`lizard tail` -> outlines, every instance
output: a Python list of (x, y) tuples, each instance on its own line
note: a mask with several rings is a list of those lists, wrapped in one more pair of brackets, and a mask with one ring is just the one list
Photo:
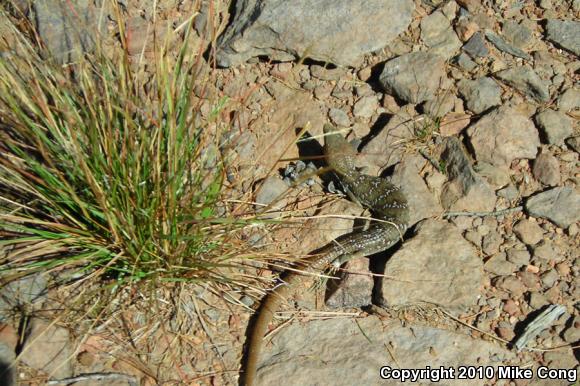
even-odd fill
[(263, 344), (263, 339), (269, 324), (272, 320), (275, 312), (277, 311), (283, 300), (287, 297), (291, 287), (290, 283), (295, 275), (291, 273), (282, 279), (287, 283), (278, 287), (273, 291), (268, 294), (258, 309), (258, 314), (249, 335), (246, 354), (245, 369), (242, 375), (242, 381), (239, 383), (244, 386), (253, 386), (256, 378), (258, 362)]

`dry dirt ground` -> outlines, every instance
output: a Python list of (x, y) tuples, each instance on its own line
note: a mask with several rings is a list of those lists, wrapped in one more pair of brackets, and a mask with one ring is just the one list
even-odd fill
[[(256, 246), (256, 254), (279, 256), (281, 261), (300, 257), (322, 246), (352, 227), (352, 216), (366, 215), (359, 207), (328, 191), (328, 178), (313, 173), (304, 177), (305, 183), (286, 184), (284, 180), (298, 160), (314, 164), (314, 171), (325, 164), (321, 158), (322, 125), (329, 120), (345, 123), (351, 130), (348, 138), (368, 144), (384, 130), (400, 130), (400, 140), (392, 142), (379, 163), (366, 162), (376, 154), (363, 148), (361, 163), (372, 175), (383, 171), (379, 165), (393, 165), (405, 159), (421, 163), (412, 176), (427, 190), (417, 200), (434, 204), (420, 206), (414, 219), (448, 223), (476, 252), (483, 267), (478, 299), (469, 307), (451, 314), (424, 306), (391, 309), (378, 314), (382, 321), (443, 327), (504, 347), (521, 333), (522, 327), (547, 304), (564, 304), (566, 312), (533, 341), (538, 350), (515, 353), (514, 363), (531, 367), (541, 365), (568, 369), (577, 368), (578, 349), (572, 350), (579, 340), (579, 255), (578, 222), (563, 227), (520, 210), (497, 216), (459, 216), (445, 219), (440, 190), (449, 177), (442, 172), (440, 159), (448, 136), (464, 139), (466, 127), (482, 116), (468, 110), (458, 91), (459, 81), (493, 74), (497, 62), (509, 61), (504, 54), (490, 46), (491, 58), (480, 61), (472, 72), (446, 60), (444, 70), (451, 82), (439, 94), (455, 96), (442, 116), (434, 118), (378, 89), (377, 78), (385, 61), (422, 46), (420, 21), (437, 9), (417, 0), (410, 27), (392, 46), (367, 56), (357, 68), (326, 68), (320, 63), (305, 61), (277, 63), (262, 58), (225, 70), (205, 65), (199, 76), (205, 81), (195, 89), (200, 102), (200, 119), (219, 135), (229, 139), (222, 155), (229, 161), (228, 183), (231, 211), (240, 213), (261, 207), (244, 203), (271, 204), (271, 217), (284, 222), (264, 222), (246, 231), (244, 241)], [(6, 314), (0, 327), (0, 342), (8, 358), (14, 355), (10, 348), (18, 347), (19, 359), (14, 371), (20, 385), (66, 384), (93, 385), (230, 385), (237, 384), (248, 320), (265, 291), (260, 288), (218, 292), (209, 287), (188, 284), (139, 292), (133, 305), (117, 312), (105, 324), (81, 318), (60, 318), (58, 310), (69, 307), (61, 292), (38, 295), (31, 318), (23, 321), (23, 309)], [(538, 144), (538, 156), (513, 159), (503, 170), (507, 180), (491, 172), (494, 201), (491, 211), (523, 205), (527, 197), (553, 186), (578, 188), (578, 144)], [(324, 306), (324, 289), (297, 294), (298, 307), (288, 306), (272, 328), (275, 336), (292, 324), (307, 325), (314, 320), (342, 319), (364, 320), (369, 314), (347, 303), (338, 309)], [(566, 89), (578, 90), (578, 57), (543, 41), (542, 24), (534, 21), (532, 33), (558, 67), (564, 83), (542, 107), (553, 106)], [(129, 47), (135, 60), (146, 60), (153, 53), (146, 44), (153, 36), (149, 29), (154, 17), (145, 4), (128, 0), (128, 33), (132, 36)], [(170, 21), (174, 27), (184, 22), (194, 7), (187, 2), (159, 1), (155, 20), (159, 27)], [(539, 106), (507, 83), (500, 83), (502, 105), (514, 106), (532, 117)], [(547, 11), (557, 17), (568, 8), (550, 7), (543, 1), (526, 3), (521, 11), (522, 19), (542, 18)], [(265, 266), (249, 262), (247, 274), (260, 276), (264, 289), (270, 286), (276, 276), (280, 265)], [(373, 275), (365, 258), (344, 269), (363, 277), (361, 287), (373, 286)], [(486, 7), (481, 12), (496, 29), (507, 15)], [(206, 49), (214, 37), (209, 35), (200, 21), (194, 41)], [(226, 5), (215, 1), (211, 12), (216, 11), (222, 29), (228, 21)], [(218, 119), (209, 122), (213, 105), (226, 95), (228, 100)], [(566, 113), (573, 122), (573, 137), (578, 138), (578, 105)], [(13, 291), (24, 289), (33, 294), (35, 282), (22, 282)], [(536, 170), (540, 153), (548, 157), (546, 170)], [(24, 345), (20, 333), (28, 324), (32, 327)], [(504, 381), (504, 384), (530, 385), (537, 381)], [(398, 171), (401, 184), (406, 182), (405, 171)], [(475, 163), (474, 154), (466, 151), (470, 164)], [(458, 36), (462, 27), (453, 24)], [(446, 7), (459, 7), (453, 0)], [(548, 384), (570, 384), (565, 381)]]

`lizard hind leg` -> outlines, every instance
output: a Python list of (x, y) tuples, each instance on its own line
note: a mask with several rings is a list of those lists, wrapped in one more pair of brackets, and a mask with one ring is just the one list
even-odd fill
[(325, 287), (329, 279), (333, 279), (336, 280), (340, 278), (335, 274), (339, 269), (341, 265), (355, 258), (365, 256), (360, 253), (344, 253), (335, 258), (330, 264), (329, 268), (326, 271), (324, 276), (321, 276), (319, 280), (316, 280), (313, 286), (313, 290), (317, 290)]

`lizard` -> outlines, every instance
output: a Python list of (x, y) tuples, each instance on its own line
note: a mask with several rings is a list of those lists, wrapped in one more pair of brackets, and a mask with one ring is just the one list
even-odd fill
[(359, 172), (355, 166), (356, 149), (330, 124), (324, 124), (324, 156), (329, 167), (338, 177), (348, 196), (370, 210), (379, 221), (375, 222), (366, 230), (353, 232), (339, 238), (315, 254), (304, 259), (304, 272), (286, 271), (279, 277), (282, 283), (269, 292), (259, 306), (257, 316), (249, 333), (244, 370), (241, 385), (252, 386), (255, 381), (258, 363), (264, 336), (275, 313), (284, 299), (288, 297), (292, 289), (298, 287), (305, 274), (320, 272), (332, 267), (337, 268), (343, 263), (356, 256), (370, 255), (387, 250), (399, 241), (407, 228), (409, 220), (409, 211), (406, 198), (401, 189), (384, 178), (372, 176)]

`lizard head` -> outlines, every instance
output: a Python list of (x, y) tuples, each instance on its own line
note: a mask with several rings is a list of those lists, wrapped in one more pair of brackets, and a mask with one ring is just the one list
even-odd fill
[(325, 138), (324, 150), (328, 166), (332, 168), (336, 172), (344, 175), (356, 172), (355, 165), (355, 158), (357, 154), (356, 150), (343, 136), (335, 127), (330, 124), (325, 124), (323, 129)]

